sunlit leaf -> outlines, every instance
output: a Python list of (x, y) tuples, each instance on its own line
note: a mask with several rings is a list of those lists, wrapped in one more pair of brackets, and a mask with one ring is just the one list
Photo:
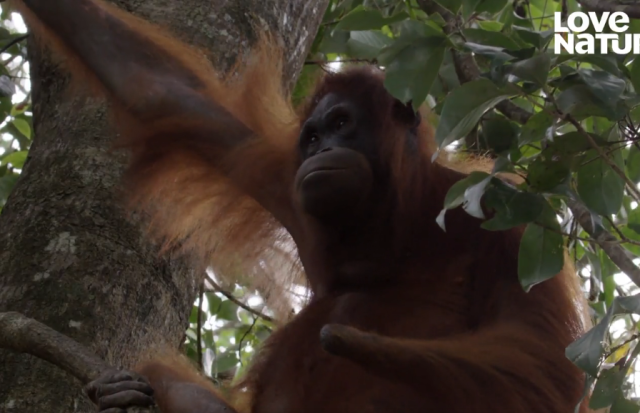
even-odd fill
[(29, 124), (26, 120), (20, 118), (16, 118), (12, 120), (13, 125), (26, 137), (30, 139), (31, 137), (31, 128)]
[(9, 154), (3, 157), (0, 157), (0, 164), (11, 164), (12, 167), (20, 169), (22, 168), (26, 160), (29, 151), (17, 151)]

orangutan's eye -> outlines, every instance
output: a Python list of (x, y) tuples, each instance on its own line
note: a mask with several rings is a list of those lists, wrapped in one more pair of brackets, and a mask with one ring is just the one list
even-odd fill
[(344, 117), (342, 117), (338, 119), (336, 123), (336, 130), (341, 130), (348, 122), (348, 118)]

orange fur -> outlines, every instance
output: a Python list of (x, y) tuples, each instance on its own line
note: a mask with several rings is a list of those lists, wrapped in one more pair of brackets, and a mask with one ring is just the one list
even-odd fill
[[(579, 400), (583, 374), (564, 357), (564, 348), (585, 330), (584, 306), (573, 270), (567, 265), (558, 276), (524, 293), (517, 280), (517, 254), (522, 227), (496, 233), (482, 230), (479, 221), (458, 210), (448, 213), (446, 234), (434, 223), (449, 188), (472, 169), (487, 170), (488, 162), (441, 158), (432, 164), (435, 147), (432, 130), (425, 120), (413, 138), (407, 138), (407, 126), (398, 124), (393, 114), (394, 100), (383, 87), (381, 73), (372, 68), (358, 67), (322, 78), (311, 100), (296, 113), (280, 87), (282, 55), (269, 36), (262, 36), (251, 57), (232, 77), (223, 78), (209, 66), (204, 56), (151, 25), (102, 2), (85, 0), (80, 16), (92, 20), (91, 31), (108, 19), (119, 27), (117, 36), (104, 24), (105, 34), (132, 39), (145, 52), (125, 82), (100, 83), (99, 76), (86, 75), (114, 104), (122, 145), (133, 153), (126, 179), (129, 206), (148, 215), (151, 235), (170, 250), (177, 249), (192, 256), (197, 267), (212, 267), (217, 275), (231, 281), (248, 280), (265, 293), (268, 302), (283, 319), (288, 309), (283, 299), (290, 285), (308, 280), (315, 295), (307, 307), (268, 340), (245, 380), (238, 387), (240, 395), (250, 394), (252, 413), (290, 412), (415, 411), (565, 413)], [(292, 180), (301, 162), (295, 148), (301, 124), (326, 93), (341, 94), (366, 110), (380, 138), (379, 151), (393, 181), (380, 204), (371, 206), (373, 218), (347, 241), (299, 210)], [(212, 395), (216, 392), (202, 377), (193, 374), (180, 360), (153, 361), (138, 368), (151, 379), (161, 406), (190, 405), (189, 395), (168, 396), (171, 382), (192, 382)], [(321, 348), (319, 331), (328, 322), (353, 326), (384, 345), (379, 348), (360, 342), (361, 349), (343, 357), (330, 355)], [(51, 35), (28, 10), (24, 17), (62, 54), (73, 57), (72, 39)], [(339, 277), (344, 266), (360, 260), (374, 265), (361, 272), (352, 290), (340, 290)], [(188, 102), (177, 102), (164, 92), (167, 74), (192, 87), (185, 92)], [(88, 73), (80, 55), (68, 64), (75, 73)], [(226, 144), (230, 138), (245, 139), (239, 144)]]

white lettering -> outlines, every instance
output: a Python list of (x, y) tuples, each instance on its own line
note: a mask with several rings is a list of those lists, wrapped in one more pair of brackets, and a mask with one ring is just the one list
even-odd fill
[(562, 21), (562, 13), (554, 12), (554, 48), (555, 54), (567, 53), (572, 54), (594, 54), (599, 42), (599, 53), (604, 54), (613, 53), (621, 55), (640, 54), (640, 33), (622, 33), (629, 29), (630, 19), (625, 12), (604, 12), (600, 14), (593, 12), (575, 12), (570, 14), (566, 21)]
[[(609, 26), (612, 31), (619, 33), (625, 32), (629, 28), (628, 24), (631, 23), (627, 14), (622, 12), (614, 12), (609, 19)], [(619, 23), (625, 24), (622, 27), (618, 26)]]
[(603, 54), (608, 54), (608, 50), (609, 40), (614, 40), (618, 38), (618, 35), (614, 34), (596, 34), (595, 37), (600, 40), (600, 53)]
[(593, 35), (589, 34), (579, 34), (575, 36), (580, 40), (576, 42), (575, 49), (578, 54), (595, 54), (595, 40)]
[(554, 36), (554, 54), (562, 54), (562, 48), (564, 48), (566, 52), (570, 54), (574, 54), (574, 34), (567, 34), (565, 39), (562, 34), (556, 33)]
[(568, 33), (569, 31), (568, 27), (563, 26), (562, 23), (561, 16), (562, 18), (562, 13), (560, 12), (555, 12), (554, 15), (554, 29), (556, 33)]
[(599, 33), (603, 31), (609, 17), (610, 12), (606, 11), (608, 12), (603, 12), (600, 21), (598, 21), (598, 17), (596, 13), (594, 12), (588, 12), (589, 17), (595, 29), (596, 33)]
[(630, 34), (625, 34), (624, 37), (624, 48), (619, 47), (620, 45), (620, 40), (621, 39), (617, 38), (612, 41), (612, 49), (614, 53), (619, 54), (625, 54), (625, 55), (631, 52), (632, 48), (632, 35)]
[[(572, 32), (576, 32), (580, 33), (584, 31), (588, 28), (589, 24), (589, 20), (586, 14), (582, 12), (573, 12), (569, 17), (567, 23)], [(579, 18), (581, 21), (581, 25), (579, 26), (576, 25), (576, 20)]]

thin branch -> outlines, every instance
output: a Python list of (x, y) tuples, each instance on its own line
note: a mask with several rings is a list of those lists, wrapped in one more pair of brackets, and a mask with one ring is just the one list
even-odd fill
[(639, 337), (638, 334), (634, 334), (626, 340), (620, 344), (616, 346), (611, 348), (610, 351), (602, 358), (606, 359), (612, 355), (618, 350), (627, 344), (635, 340)]
[(218, 284), (213, 279), (209, 274), (206, 274), (207, 280), (212, 285), (215, 290), (225, 296), (226, 298), (245, 310), (258, 317), (270, 322), (276, 322), (273, 318), (259, 311), (252, 308), (236, 298), (232, 294), (225, 290)]
[(30, 34), (26, 34), (15, 38), (9, 42), (3, 47), (0, 50), (0, 54), (4, 53), (5, 52), (11, 47), (16, 44), (28, 38)]
[(256, 324), (258, 319), (260, 318), (256, 317), (253, 317), (253, 321), (249, 328), (247, 330), (242, 336), (239, 341), (238, 346), (238, 359), (242, 366), (242, 352), (241, 354), (242, 348), (242, 344), (244, 340), (251, 331), (252, 331)]
[(626, 250), (619, 244), (619, 240), (609, 232), (601, 228), (597, 228), (591, 217), (591, 213), (583, 204), (576, 200), (568, 199), (566, 201), (574, 216), (581, 226), (594, 240), (594, 241), (609, 257), (636, 285), (640, 286), (640, 268), (634, 264)]
[(200, 284), (199, 291), (199, 296), (197, 316), (196, 331), (197, 345), (196, 343), (197, 353), (197, 357), (199, 369), (203, 369), (203, 364), (202, 355), (203, 351), (202, 344), (202, 307), (204, 291), (204, 278)]
[(625, 181), (628, 190), (636, 202), (640, 202), (640, 192), (633, 181), (609, 158), (591, 136), (574, 117), (566, 113), (565, 119), (569, 121), (577, 130), (582, 135), (583, 135), (591, 147), (595, 149), (603, 160)]
[[(473, 57), (470, 53), (465, 53), (453, 50), (453, 56), (454, 66), (459, 79), (461, 83), (465, 83), (479, 79), (481, 73)], [(423, 11), (430, 15), (436, 13), (440, 14), (446, 23), (443, 28), (444, 32), (448, 35), (458, 32), (459, 19), (446, 9), (433, 0), (418, 0), (418, 3)], [(508, 118), (521, 124), (525, 124), (532, 115), (524, 109), (518, 106), (509, 100), (504, 100), (495, 107)]]
[(620, 1), (602, 0), (578, 0), (578, 3), (587, 10), (597, 12), (622, 12), (626, 14), (631, 18), (640, 18), (640, 4), (633, 2), (625, 3)]
[(628, 244), (640, 246), (640, 241), (635, 241), (630, 239), (620, 230), (615, 222), (608, 216), (604, 216), (604, 218), (608, 221), (611, 226), (621, 239), (620, 243), (628, 243)]

